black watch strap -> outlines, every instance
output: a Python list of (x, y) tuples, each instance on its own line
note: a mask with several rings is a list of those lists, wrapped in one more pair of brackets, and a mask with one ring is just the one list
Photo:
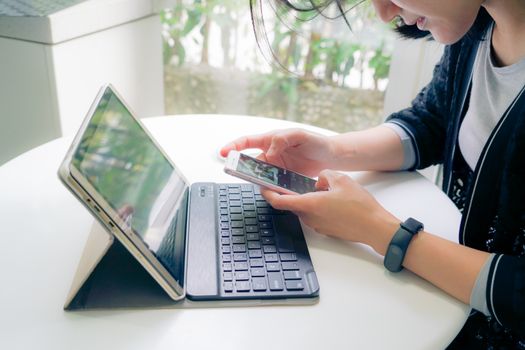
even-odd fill
[(422, 223), (412, 218), (408, 218), (406, 221), (401, 223), (399, 228), (394, 235), (387, 249), (384, 259), (384, 264), (385, 268), (392, 272), (400, 272), (404, 267), (402, 266), (407, 249), (414, 235), (421, 231), (424, 227)]

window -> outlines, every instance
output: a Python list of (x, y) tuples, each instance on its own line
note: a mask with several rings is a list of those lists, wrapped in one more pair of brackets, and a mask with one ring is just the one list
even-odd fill
[[(352, 27), (352, 32), (342, 19), (330, 20), (320, 17), (306, 21), (302, 18), (287, 17), (285, 21), (279, 21), (267, 1), (263, 10), (269, 45), (285, 69), (265, 58), (257, 46), (252, 26), (248, 0), (202, 1), (190, 1), (180, 0), (173, 8), (165, 10), (161, 15), (163, 24), (166, 110), (167, 114), (183, 114), (206, 113), (256, 115), (298, 121), (338, 131), (356, 130), (379, 124), (383, 119), (383, 103), (395, 33), (377, 19), (369, 2), (364, 2), (348, 13), (347, 18)], [(337, 15), (337, 9), (331, 8), (325, 11), (326, 16)]]

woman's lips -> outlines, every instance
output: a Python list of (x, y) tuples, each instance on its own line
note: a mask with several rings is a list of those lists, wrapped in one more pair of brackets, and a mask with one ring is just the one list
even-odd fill
[(426, 23), (427, 21), (425, 17), (419, 17), (416, 22), (416, 24), (419, 30), (424, 31), (425, 31)]

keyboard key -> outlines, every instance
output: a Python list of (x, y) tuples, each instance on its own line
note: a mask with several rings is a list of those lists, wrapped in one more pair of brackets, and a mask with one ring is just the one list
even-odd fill
[(264, 253), (276, 253), (277, 251), (276, 247), (272, 245), (266, 245), (263, 247)]
[[(236, 262), (234, 263), (235, 271), (244, 271), (248, 270), (248, 263), (246, 262)], [(231, 269), (230, 270), (231, 272)]]
[(281, 261), (297, 261), (297, 257), (295, 253), (281, 253), (280, 256)]
[(253, 198), (243, 198), (242, 201), (243, 205), (254, 205), (255, 202)]
[(229, 229), (230, 227), (229, 223), (227, 222), (221, 222), (220, 224), (220, 228), (223, 229)]
[(238, 281), (246, 281), (250, 279), (250, 274), (246, 271), (236, 271), (235, 274), (235, 280)]
[(223, 222), (228, 222), (229, 220), (229, 219), (228, 215), (221, 215), (220, 217), (220, 221)]
[(249, 241), (259, 241), (260, 237), (258, 233), (247, 233), (246, 235), (246, 239)]
[(271, 222), (260, 222), (259, 226), (261, 227), (259, 228), (266, 229), (271, 229), (273, 226)]
[(243, 281), (241, 282), (237, 282), (235, 283), (235, 287), (237, 292), (249, 292), (251, 289), (251, 285), (249, 281)]
[(256, 207), (259, 208), (268, 208), (269, 206), (269, 204), (265, 201), (261, 201), (257, 200), (256, 203)]
[(220, 209), (220, 215), (228, 215), (228, 210), (226, 209)]
[(231, 262), (231, 255), (229, 254), (223, 254), (222, 257), (222, 261), (225, 262)]
[(255, 233), (259, 232), (259, 227), (257, 226), (249, 225), (251, 226), (246, 226), (245, 229), (247, 233)]
[(241, 184), (241, 191), (244, 192), (253, 192), (253, 185), (251, 184)]
[(249, 253), (250, 258), (260, 258), (262, 257), (262, 253), (261, 250), (250, 250)]
[(246, 218), (245, 221), (245, 225), (250, 226), (257, 226), (258, 222), (257, 224), (257, 219), (255, 218)]
[(247, 218), (255, 218), (256, 216), (256, 212), (254, 211), (244, 211), (244, 217)]
[(233, 236), (231, 239), (232, 243), (235, 244), (244, 244), (245, 242), (245, 237), (243, 236)]
[(242, 193), (242, 197), (245, 198), (253, 198), (253, 193), (250, 191), (243, 191)]
[[(232, 214), (238, 214), (242, 213), (242, 208), (238, 207), (232, 207), (229, 210), (231, 215)], [(227, 204), (226, 205), (227, 207)]]
[(275, 262), (279, 261), (277, 254), (265, 254), (264, 257), (265, 257), (265, 261), (268, 262)]
[(233, 252), (235, 253), (239, 253), (246, 252), (246, 245), (244, 244), (234, 244), (233, 247)]
[(283, 270), (299, 270), (299, 264), (296, 262), (282, 262), (282, 266)]
[(240, 261), (247, 261), (247, 254), (245, 253), (235, 253), (234, 256), (234, 260), (235, 262)]
[(232, 292), (233, 290), (233, 283), (231, 282), (225, 282), (224, 284), (224, 288), (225, 292)]
[(271, 245), (275, 244), (275, 242), (273, 238), (271, 237), (262, 237), (261, 241), (263, 245)]
[(286, 289), (290, 291), (302, 290), (304, 289), (304, 285), (302, 281), (303, 280), (287, 280), (286, 282), (285, 280)]
[(230, 199), (228, 200), (241, 200), (241, 195), (239, 194), (235, 194), (230, 192), (230, 194), (228, 198)]
[(255, 268), (255, 267), (259, 268), (260, 267), (264, 267), (264, 263), (262, 259), (250, 259), (250, 267)]
[(260, 232), (261, 236), (266, 237), (270, 237), (274, 236), (274, 234), (273, 230), (269, 229), (261, 229)]
[(269, 215), (258, 215), (258, 220), (261, 222), (266, 222), (271, 220), (271, 216)]
[(256, 241), (248, 241), (247, 244), (248, 249), (260, 249), (261, 247), (260, 241), (259, 243), (258, 240)]
[(228, 188), (228, 193), (233, 194), (240, 194), (241, 191), (240, 186), (236, 185), (233, 185), (236, 187), (232, 187)]
[(269, 208), (257, 208), (257, 213), (260, 214), (267, 215), (272, 213), (272, 210)]
[(221, 237), (229, 237), (230, 235), (230, 234), (229, 230), (221, 230)]
[(225, 272), (224, 271), (223, 276), (224, 281), (231, 281), (233, 280), (233, 276), (232, 272)]
[(233, 221), (239, 221), (244, 219), (244, 216), (241, 214), (230, 214), (230, 220)]
[(244, 229), (240, 228), (235, 228), (231, 230), (231, 235), (234, 236), (244, 236)]
[(278, 263), (267, 263), (266, 266), (266, 268), (268, 272), (273, 271), (280, 271), (280, 264)]
[(247, 205), (243, 205), (244, 212), (245, 211), (255, 211), (255, 206), (250, 204), (245, 204)]
[(233, 229), (234, 228), (240, 228), (244, 227), (244, 225), (243, 221), (233, 221), (230, 223), (230, 227)]
[(223, 271), (228, 272), (232, 271), (232, 264), (230, 263), (223, 263), (222, 265), (222, 269)]
[(252, 277), (264, 277), (266, 274), (266, 272), (264, 268), (253, 268), (252, 267), (251, 272)]
[(224, 245), (230, 245), (231, 241), (230, 242), (230, 238), (221, 238), (221, 244)]
[(221, 248), (223, 253), (231, 253), (231, 248), (228, 244), (227, 246), (222, 246)]
[(269, 287), (271, 291), (281, 291), (285, 288), (284, 287), (282, 276), (280, 272), (270, 272), (269, 271), (268, 276)]
[(257, 278), (252, 278), (252, 282), (253, 290), (256, 291), (266, 291), (267, 289), (266, 278), (262, 277), (255, 277)]
[(301, 279), (301, 275), (299, 271), (295, 270), (296, 271), (284, 271), (284, 279), (287, 280), (296, 280)]

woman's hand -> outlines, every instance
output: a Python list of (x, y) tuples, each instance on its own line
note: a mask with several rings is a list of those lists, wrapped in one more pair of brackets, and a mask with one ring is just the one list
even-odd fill
[(267, 189), (261, 189), (261, 193), (274, 208), (284, 210), (289, 210), (297, 214), (305, 224), (309, 226), (319, 233), (369, 245), (380, 254), (384, 255), (391, 239), (398, 228), (400, 221), (379, 204), (370, 193), (349, 177), (335, 171), (325, 170), (320, 173), (317, 187), (319, 191), (302, 195), (282, 195)]
[(335, 168), (337, 163), (333, 144), (329, 137), (324, 136), (300, 129), (287, 129), (283, 130), (277, 130), (262, 134), (241, 137), (231, 142), (223, 147), (220, 152), (222, 156), (226, 157), (231, 150), (235, 150), (239, 151), (250, 148), (256, 148), (263, 151), (266, 161), (276, 165), (305, 175), (314, 177), (318, 175), (321, 170), (328, 168)]

